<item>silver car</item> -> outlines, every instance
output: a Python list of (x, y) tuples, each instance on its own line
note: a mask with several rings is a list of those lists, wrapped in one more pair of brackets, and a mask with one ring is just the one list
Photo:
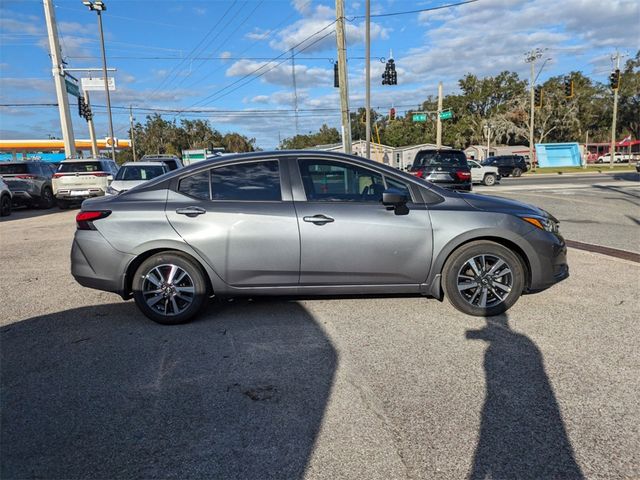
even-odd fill
[(278, 151), (225, 156), (200, 162), (147, 182), (117, 196), (86, 200), (76, 218), (77, 228), (71, 252), (71, 274), (84, 286), (120, 294), (125, 299), (133, 297), (142, 312), (157, 323), (174, 324), (190, 321), (202, 308), (210, 296), (266, 295), (419, 294), (448, 299), (461, 312), (478, 316), (498, 315), (512, 306), (522, 293), (542, 290), (569, 276), (565, 243), (559, 233), (557, 220), (543, 210), (518, 202), (486, 196), (449, 191), (379, 163), (344, 154), (302, 151)]

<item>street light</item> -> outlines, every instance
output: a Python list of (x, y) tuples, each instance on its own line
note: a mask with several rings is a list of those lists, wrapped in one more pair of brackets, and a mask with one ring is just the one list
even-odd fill
[(111, 147), (112, 159), (115, 163), (116, 158), (115, 155), (115, 142), (111, 109), (109, 88), (107, 72), (106, 55), (105, 50), (103, 28), (101, 15), (103, 11), (106, 11), (106, 4), (101, 0), (82, 0), (83, 5), (87, 6), (92, 11), (96, 11), (98, 18), (98, 22), (100, 35), (102, 55), (103, 65), (103, 73), (109, 122), (109, 132), (111, 140)]

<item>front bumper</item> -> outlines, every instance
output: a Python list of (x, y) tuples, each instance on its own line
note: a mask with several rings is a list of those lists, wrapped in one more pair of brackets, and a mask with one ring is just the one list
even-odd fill
[(81, 285), (89, 288), (116, 293), (123, 296), (125, 288), (125, 277), (127, 266), (134, 259), (134, 255), (127, 254), (114, 249), (97, 230), (78, 230), (75, 235), (71, 251), (71, 272), (76, 281)]
[(13, 195), (12, 200), (13, 205), (29, 205), (34, 204), (36, 200), (29, 192), (25, 191), (21, 191), (17, 190), (18, 191), (12, 191)]
[(535, 257), (530, 256), (531, 270), (531, 279), (529, 287), (529, 291), (534, 292), (544, 290), (569, 277), (569, 267), (567, 261), (567, 246), (562, 236), (537, 229), (526, 237), (535, 252)]

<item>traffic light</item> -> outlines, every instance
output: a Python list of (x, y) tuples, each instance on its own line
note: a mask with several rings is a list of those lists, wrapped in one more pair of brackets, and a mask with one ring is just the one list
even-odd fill
[(384, 73), (382, 75), (382, 85), (397, 85), (397, 72), (395, 68), (395, 63), (393, 59), (389, 59), (386, 64)]
[(85, 117), (86, 121), (90, 121), (92, 118), (92, 113), (91, 108), (89, 105), (85, 103), (85, 114), (84, 119)]
[(79, 96), (78, 99), (78, 113), (80, 117), (85, 117), (86, 105), (83, 96)]
[(620, 70), (616, 68), (610, 75), (610, 85), (612, 90), (617, 90), (619, 87), (620, 74)]
[(338, 62), (334, 62), (334, 86), (335, 88), (339, 88), (339, 79)]
[(389, 112), (389, 116), (390, 120), (395, 120), (396, 111), (395, 108), (392, 107)]
[(542, 87), (540, 86), (536, 86), (534, 90), (534, 106), (538, 108), (542, 106)]
[(574, 95), (574, 86), (572, 78), (566, 77), (564, 81), (564, 93), (566, 98), (572, 98)]

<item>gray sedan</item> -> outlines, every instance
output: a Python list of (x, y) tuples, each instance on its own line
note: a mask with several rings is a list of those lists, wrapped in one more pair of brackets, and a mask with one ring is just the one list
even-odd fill
[(449, 191), (379, 163), (348, 155), (305, 151), (279, 151), (225, 156), (191, 165), (140, 185), (118, 196), (86, 200), (76, 218), (77, 228), (71, 254), (73, 276), (84, 286), (120, 294), (125, 299), (133, 297), (142, 312), (157, 323), (174, 324), (190, 321), (202, 308), (209, 296), (268, 295), (333, 295), (410, 293), (448, 299), (457, 310), (476, 316), (498, 315), (512, 306), (523, 292), (540, 291), (567, 277), (566, 246), (558, 231), (558, 222), (547, 212), (526, 204), (492, 197)]

